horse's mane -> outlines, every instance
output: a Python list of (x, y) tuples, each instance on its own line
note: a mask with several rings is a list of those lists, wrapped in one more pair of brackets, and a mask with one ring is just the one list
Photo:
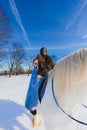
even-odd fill
[(69, 98), (71, 97), (73, 100), (73, 96), (78, 98), (79, 100), (79, 96), (80, 96), (82, 92), (83, 95), (83, 92), (87, 87), (87, 48), (86, 48), (79, 50), (75, 52), (60, 60), (55, 66), (50, 75), (54, 78), (54, 86), (56, 86), (55, 89), (56, 92), (58, 92), (57, 96), (62, 100), (63, 103), (63, 96), (64, 98), (65, 100), (65, 97), (67, 97), (67, 94), (71, 96), (68, 97)]
[(73, 53), (62, 59), (56, 64), (53, 71), (55, 77), (55, 73), (56, 73), (60, 76), (58, 77), (64, 81), (65, 77), (66, 78), (70, 79), (68, 80), (72, 82), (72, 80), (74, 81), (79, 80), (81, 79), (82, 81), (82, 78), (87, 71), (87, 49), (85, 48), (83, 49)]

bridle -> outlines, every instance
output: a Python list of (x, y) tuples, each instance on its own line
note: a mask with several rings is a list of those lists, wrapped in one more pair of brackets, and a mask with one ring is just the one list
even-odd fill
[(65, 114), (71, 119), (74, 121), (75, 121), (83, 125), (87, 125), (87, 123), (79, 120), (73, 117), (66, 112), (60, 105), (57, 100), (55, 96), (53, 84), (53, 77), (52, 80), (52, 91), (53, 97), (57, 106), (61, 109), (61, 111)]

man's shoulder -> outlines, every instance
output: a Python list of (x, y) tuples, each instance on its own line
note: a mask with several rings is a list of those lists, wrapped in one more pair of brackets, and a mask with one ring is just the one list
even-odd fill
[(37, 58), (42, 58), (41, 54), (39, 54), (38, 53)]
[(51, 58), (51, 56), (47, 55), (46, 54), (46, 58), (52, 59)]

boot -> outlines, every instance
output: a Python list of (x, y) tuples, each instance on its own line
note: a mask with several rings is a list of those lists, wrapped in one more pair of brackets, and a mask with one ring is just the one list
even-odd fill
[(32, 126), (35, 128), (41, 125), (42, 124), (42, 120), (40, 114), (38, 112), (34, 117), (33, 115), (32, 122)]

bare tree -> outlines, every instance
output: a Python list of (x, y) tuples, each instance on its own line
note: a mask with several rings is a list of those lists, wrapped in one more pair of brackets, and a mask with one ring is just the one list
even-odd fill
[(24, 48), (22, 44), (20, 43), (16, 43), (18, 42), (14, 43), (11, 45), (11, 46), (8, 57), (8, 66), (10, 71), (10, 75), (14, 72), (17, 74), (21, 69), (22, 67), (21, 66), (23, 63), (26, 56)]
[(32, 55), (27, 55), (27, 58), (26, 63), (28, 67), (27, 71), (28, 75), (31, 73), (33, 66), (33, 61), (35, 57), (35, 56), (31, 54)]
[(6, 53), (6, 49), (5, 46), (8, 41), (8, 40), (11, 36), (12, 32), (12, 29), (9, 23), (9, 19), (5, 12), (5, 11), (0, 3), (0, 58), (3, 58), (4, 57)]

